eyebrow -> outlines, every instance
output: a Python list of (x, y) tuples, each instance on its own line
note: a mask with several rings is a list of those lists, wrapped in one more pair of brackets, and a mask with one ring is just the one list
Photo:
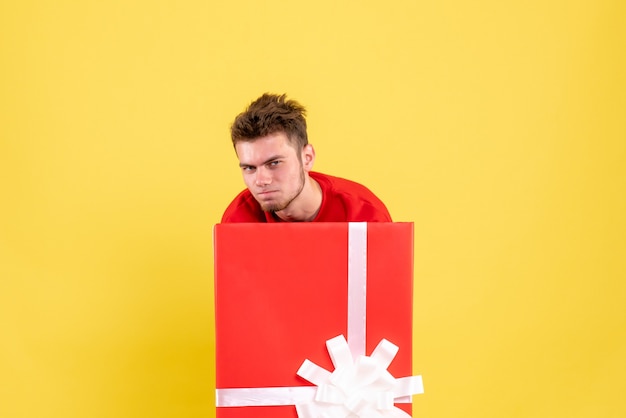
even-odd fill
[[(284, 159), (285, 157), (281, 155), (274, 155), (265, 161), (260, 164), (260, 165), (264, 165), (269, 163), (278, 159)], [(244, 167), (256, 167), (255, 165), (243, 163), (239, 163), (239, 167), (243, 168)]]

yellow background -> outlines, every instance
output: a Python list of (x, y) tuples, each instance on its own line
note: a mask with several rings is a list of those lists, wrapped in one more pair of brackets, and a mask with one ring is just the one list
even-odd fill
[(604, 417), (626, 417), (626, 46), (625, 4), (622, 0), (505, 2), (499, 1), (229, 1), (2, 1), (0, 11), (0, 417), (209, 417), (214, 415), (214, 347), (212, 317), (212, 229), (228, 202), (243, 186), (228, 134), (231, 119), (263, 91), (289, 94), (309, 107), (310, 138), (317, 151), (316, 169), (365, 183), (386, 202), (395, 220), (415, 222), (415, 372), (424, 375), (426, 394), (415, 397), (415, 417)]

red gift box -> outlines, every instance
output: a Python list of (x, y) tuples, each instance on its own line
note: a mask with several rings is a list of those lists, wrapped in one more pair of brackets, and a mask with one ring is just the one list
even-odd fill
[[(330, 372), (334, 367), (325, 344), (327, 340), (340, 335), (346, 336), (353, 357), (372, 353), (382, 339), (387, 339), (400, 348), (387, 370), (395, 377), (411, 376), (413, 252), (413, 223), (319, 223), (283, 224), (241, 223), (216, 225), (214, 230), (215, 266), (216, 370), (217, 418), (258, 417), (297, 418), (295, 404), (303, 397), (315, 396), (316, 386), (296, 374), (306, 358)], [(398, 407), (410, 413), (411, 403), (397, 403)]]

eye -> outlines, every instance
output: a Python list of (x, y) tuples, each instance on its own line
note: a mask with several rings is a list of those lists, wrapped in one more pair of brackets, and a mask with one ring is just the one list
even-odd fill
[(272, 168), (278, 166), (278, 165), (283, 162), (280, 160), (276, 160), (269, 162), (268, 165), (271, 169)]
[(244, 173), (254, 172), (255, 168), (254, 166), (242, 166), (241, 168)]

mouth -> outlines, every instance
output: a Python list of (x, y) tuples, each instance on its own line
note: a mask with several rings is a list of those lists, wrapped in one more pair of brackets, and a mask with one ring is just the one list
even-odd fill
[(266, 197), (266, 198), (271, 196), (274, 194), (278, 193), (278, 191), (276, 190), (270, 190), (266, 191), (263, 191), (258, 193), (257, 195), (261, 197)]

